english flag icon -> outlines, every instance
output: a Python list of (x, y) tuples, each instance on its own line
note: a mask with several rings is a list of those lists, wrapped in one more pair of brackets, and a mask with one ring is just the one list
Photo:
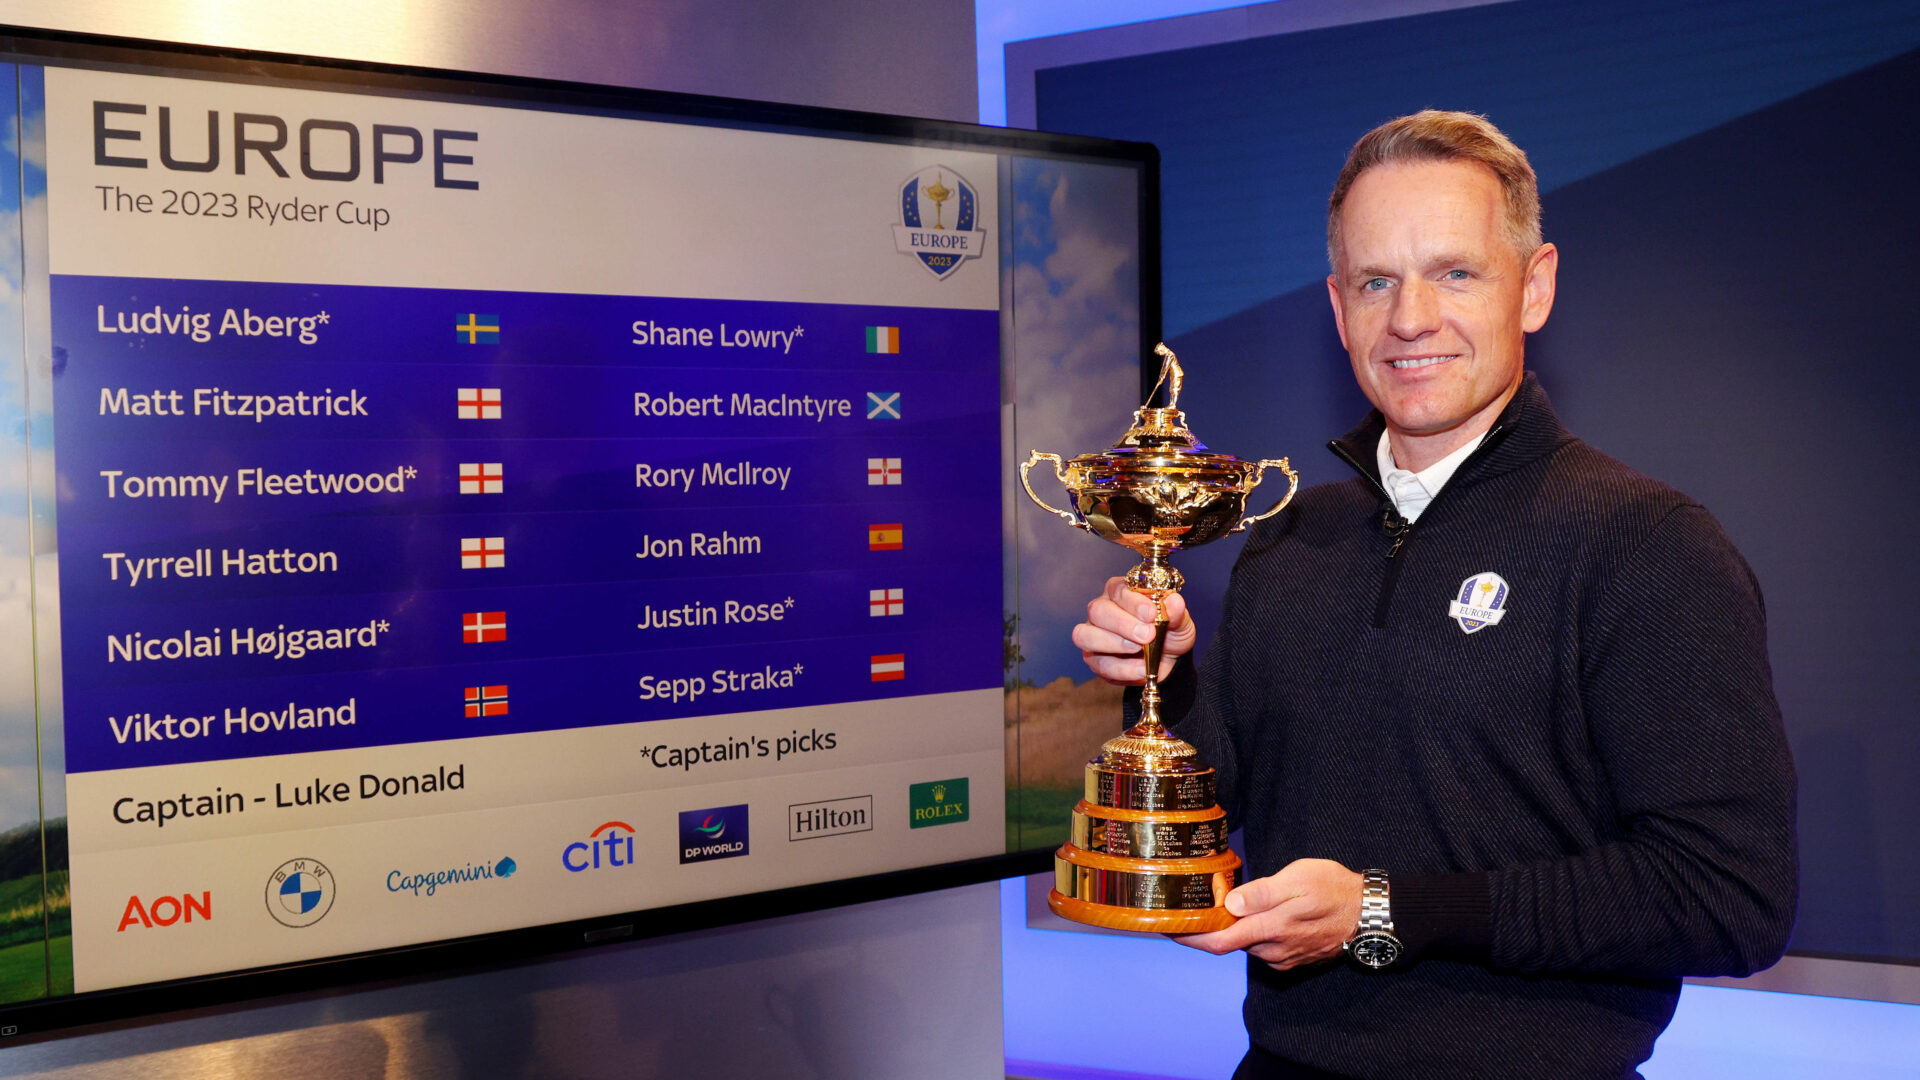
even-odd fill
[(876, 617), (904, 615), (904, 588), (899, 588), (870, 590), (870, 615)]
[(502, 415), (501, 389), (497, 388), (458, 388), (457, 393), (457, 418), (464, 420), (499, 420)]
[(497, 494), (503, 492), (503, 463), (460, 463), (459, 468), (459, 493), (464, 494)]
[(504, 545), (504, 537), (462, 537), (461, 542), (461, 569), (480, 569), (503, 568), (505, 556)]

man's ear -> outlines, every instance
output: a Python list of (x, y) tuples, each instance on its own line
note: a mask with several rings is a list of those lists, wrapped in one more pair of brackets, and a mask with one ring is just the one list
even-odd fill
[(1531, 333), (1545, 325), (1552, 308), (1556, 291), (1558, 256), (1557, 248), (1550, 242), (1538, 247), (1527, 261), (1524, 286), (1525, 292), (1522, 323), (1524, 331)]
[(1337, 328), (1343, 348), (1347, 348), (1347, 335), (1344, 317), (1343, 299), (1339, 290), (1335, 275), (1329, 274), (1326, 280), (1331, 305)]

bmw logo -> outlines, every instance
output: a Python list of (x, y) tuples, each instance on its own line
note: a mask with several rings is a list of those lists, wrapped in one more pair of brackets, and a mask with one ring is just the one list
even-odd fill
[(265, 892), (266, 907), (273, 918), (283, 925), (296, 928), (305, 927), (317, 922), (327, 914), (334, 900), (336, 889), (334, 877), (324, 865), (313, 859), (294, 859), (281, 864), (269, 878)]

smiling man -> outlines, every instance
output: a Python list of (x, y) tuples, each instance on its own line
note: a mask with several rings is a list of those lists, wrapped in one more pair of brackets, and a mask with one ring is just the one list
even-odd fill
[[(1248, 1024), (1252, 1047), (1237, 1077), (1632, 1077), (1672, 1015), (1682, 975), (1745, 974), (1773, 963), (1784, 949), (1796, 901), (1793, 772), (1769, 678), (1762, 602), (1751, 572), (1710, 514), (1688, 497), (1601, 454), (1566, 431), (1524, 363), (1525, 336), (1545, 325), (1554, 301), (1559, 251), (1541, 241), (1536, 180), (1523, 152), (1481, 116), (1427, 111), (1384, 124), (1356, 144), (1330, 198), (1328, 287), (1335, 320), (1373, 414), (1329, 448), (1359, 475), (1310, 489), (1251, 536), (1230, 582), (1224, 617), (1197, 671), (1187, 656), (1196, 632), (1176, 597), (1166, 661), (1174, 728), (1218, 768), (1221, 803), (1245, 830), (1249, 880), (1227, 898), (1235, 926), (1179, 940), (1198, 949), (1249, 954)], [(1073, 635), (1093, 671), (1112, 682), (1138, 683), (1153, 609), (1114, 578)]]

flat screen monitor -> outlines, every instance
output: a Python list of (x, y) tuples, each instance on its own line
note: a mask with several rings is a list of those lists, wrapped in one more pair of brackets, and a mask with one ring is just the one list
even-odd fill
[(21, 32), (0, 39), (0, 625), (0, 1022), (9, 1034), (575, 947), (1037, 870), (1063, 834), (1080, 763), (1117, 721), (1116, 691), (1085, 682), (1063, 630), (1099, 578), (1061, 553), (1099, 547), (1017, 500), (1012, 462), (1034, 446), (1075, 453), (1122, 427), (1155, 326), (1156, 154), (1148, 146), (900, 118), (588, 86)]

